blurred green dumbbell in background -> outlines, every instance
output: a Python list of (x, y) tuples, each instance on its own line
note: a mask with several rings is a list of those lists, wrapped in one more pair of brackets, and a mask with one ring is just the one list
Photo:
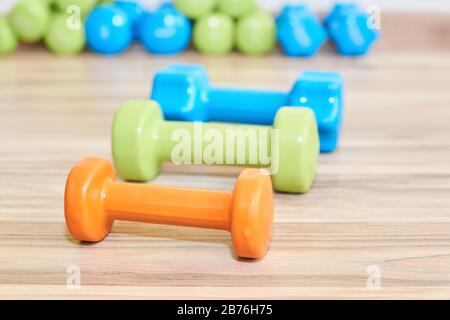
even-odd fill
[(178, 10), (185, 14), (188, 17), (192, 19), (197, 19), (210, 13), (216, 8), (217, 4), (217, 0), (174, 0), (174, 3)]
[[(22, 42), (34, 43), (43, 40), (48, 49), (54, 53), (67, 55), (81, 52), (85, 45), (84, 21), (82, 15), (88, 13), (99, 2), (96, 0), (21, 0), (15, 5), (10, 13), (8, 20), (12, 30)], [(9, 43), (1, 44), (1, 51), (13, 50), (11, 41), (11, 37), (6, 37), (7, 31), (2, 31), (2, 37), (9, 38)], [(1, 28), (6, 30), (6, 27)]]
[(239, 51), (245, 54), (257, 56), (268, 54), (275, 48), (276, 42), (276, 28), (274, 18), (271, 14), (261, 10), (252, 12), (239, 19), (236, 29), (236, 44)]
[(85, 17), (98, 3), (103, 1), (93, 0), (44, 0), (47, 1), (53, 2), (58, 10), (63, 13), (70, 13), (70, 8), (74, 6), (79, 8), (80, 10), (81, 15)]
[(227, 14), (234, 18), (239, 18), (249, 13), (257, 8), (257, 6), (255, 0), (218, 0), (218, 7), (219, 11)]
[(233, 50), (234, 44), (234, 40), (235, 28), (233, 19), (228, 15), (221, 13), (214, 13), (200, 18), (195, 24), (193, 34), (193, 41), (196, 48), (199, 51), (206, 54), (221, 55), (229, 53)]
[(31, 43), (41, 40), (44, 36), (47, 30), (50, 18), (50, 10), (48, 4), (47, 5), (48, 0), (22, 0), (13, 7), (8, 19), (11, 27), (21, 41)]
[(65, 13), (53, 13), (50, 22), (49, 27), (44, 39), (46, 45), (49, 50), (57, 54), (68, 55), (79, 53), (84, 49), (86, 40), (85, 42), (84, 22), (70, 21), (71, 18)]
[(5, 17), (0, 17), (0, 55), (6, 55), (10, 54), (16, 50), (17, 46), (17, 38), (15, 34), (11, 28), (8, 22)]

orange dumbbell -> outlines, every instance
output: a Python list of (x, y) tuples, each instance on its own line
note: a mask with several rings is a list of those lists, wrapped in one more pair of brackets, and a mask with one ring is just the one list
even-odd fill
[(123, 220), (226, 230), (231, 232), (233, 246), (238, 257), (245, 258), (261, 258), (266, 252), (270, 242), (273, 218), (273, 196), (270, 176), (259, 169), (246, 169), (240, 175), (233, 191), (220, 191), (189, 189), (119, 182), (115, 182), (116, 178), (112, 165), (104, 159), (88, 158), (77, 164), (70, 172), (65, 188), (65, 216), (68, 229), (75, 239), (82, 241), (97, 242), (105, 238), (111, 229), (114, 220)]

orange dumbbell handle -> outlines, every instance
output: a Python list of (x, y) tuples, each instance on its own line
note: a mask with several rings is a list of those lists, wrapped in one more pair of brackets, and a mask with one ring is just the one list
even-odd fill
[(120, 220), (184, 226), (226, 230), (230, 230), (230, 208), (232, 197), (232, 191), (220, 191), (187, 189), (127, 183), (112, 182), (105, 185), (104, 196), (104, 209), (109, 218), (113, 220)]

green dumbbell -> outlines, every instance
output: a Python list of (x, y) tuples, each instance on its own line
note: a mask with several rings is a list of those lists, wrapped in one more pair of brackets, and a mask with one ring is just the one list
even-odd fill
[(234, 18), (238, 18), (243, 16), (249, 13), (257, 7), (255, 0), (218, 0), (218, 9), (219, 11), (227, 14)]
[(235, 40), (234, 42), (235, 27), (233, 19), (228, 15), (221, 13), (215, 13), (204, 16), (196, 21), (193, 32), (193, 43), (197, 50), (205, 54), (218, 55), (226, 54), (232, 51), (234, 46)]
[(68, 55), (79, 53), (84, 49), (85, 45), (84, 21), (77, 22), (75, 21), (70, 21), (71, 18), (65, 13), (55, 13), (51, 16), (49, 27), (44, 39), (46, 45), (49, 50), (57, 54)]
[(188, 17), (192, 19), (197, 19), (212, 12), (216, 8), (217, 0), (174, 0), (174, 4), (176, 8)]
[(236, 45), (239, 51), (245, 54), (257, 56), (268, 54), (275, 48), (276, 42), (276, 28), (274, 18), (272, 15), (262, 10), (257, 10), (240, 18), (237, 24), (236, 31)]
[(112, 133), (112, 152), (118, 174), (124, 179), (134, 181), (147, 181), (153, 179), (159, 173), (162, 162), (171, 162), (177, 164), (201, 164), (232, 165), (269, 168), (272, 175), (275, 190), (283, 192), (304, 193), (308, 191), (314, 182), (319, 149), (318, 131), (314, 114), (310, 109), (291, 107), (281, 108), (276, 115), (273, 128), (269, 126), (263, 126), (165, 121), (158, 103), (150, 100), (133, 100), (124, 104), (116, 113)]
[(32, 43), (39, 41), (43, 38), (47, 31), (50, 18), (50, 9), (46, 0), (22, 0), (14, 6), (8, 17), (11, 27), (21, 41)]
[(6, 55), (10, 54), (16, 50), (17, 46), (17, 38), (15, 34), (11, 28), (8, 22), (5, 18), (1, 17), (0, 18), (0, 55)]
[(82, 16), (87, 16), (92, 9), (97, 5), (99, 1), (97, 0), (49, 0), (54, 3), (58, 10), (63, 13), (69, 13), (71, 7), (78, 7)]

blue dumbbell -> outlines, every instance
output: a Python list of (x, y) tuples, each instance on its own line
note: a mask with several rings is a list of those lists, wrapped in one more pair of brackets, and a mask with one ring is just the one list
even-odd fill
[(327, 34), (318, 18), (304, 5), (286, 5), (276, 20), (277, 26), (277, 38), (287, 56), (314, 56), (327, 39)]
[(162, 5), (159, 9), (154, 12), (146, 13), (139, 22), (138, 32), (139, 38), (144, 46), (149, 52), (157, 54), (175, 54), (183, 51), (189, 46), (192, 33), (192, 28), (191, 23), (188, 18), (181, 13), (171, 4), (166, 3)]
[(124, 0), (117, 0), (114, 2), (114, 6), (124, 11), (132, 25), (133, 31), (134, 36), (137, 37), (139, 24), (140, 21), (145, 12), (144, 8), (136, 1)]
[(87, 18), (85, 26), (86, 40), (88, 45), (91, 50), (97, 53), (109, 55), (121, 53), (129, 47), (134, 37), (133, 32), (133, 26), (125, 11), (114, 5), (101, 5), (94, 9)]
[(339, 74), (328, 72), (310, 71), (302, 73), (295, 83), (290, 92), (266, 91), (224, 88), (213, 88), (209, 86), (207, 73), (204, 67), (196, 65), (173, 65), (161, 71), (157, 72), (154, 78), (151, 99), (159, 102), (167, 120), (190, 121), (212, 121), (272, 125), (277, 111), (284, 106), (298, 106), (311, 108), (315, 113), (319, 130), (321, 152), (331, 152), (335, 150), (338, 143), (341, 125), (342, 111), (342, 91), (343, 81)]
[(349, 56), (356, 55), (362, 55), (366, 54), (378, 37), (379, 33), (374, 27), (370, 25), (370, 17), (366, 13), (359, 9), (357, 5), (353, 3), (336, 3), (328, 16), (325, 18), (324, 23), (330, 37), (335, 44), (337, 49), (340, 54)]

